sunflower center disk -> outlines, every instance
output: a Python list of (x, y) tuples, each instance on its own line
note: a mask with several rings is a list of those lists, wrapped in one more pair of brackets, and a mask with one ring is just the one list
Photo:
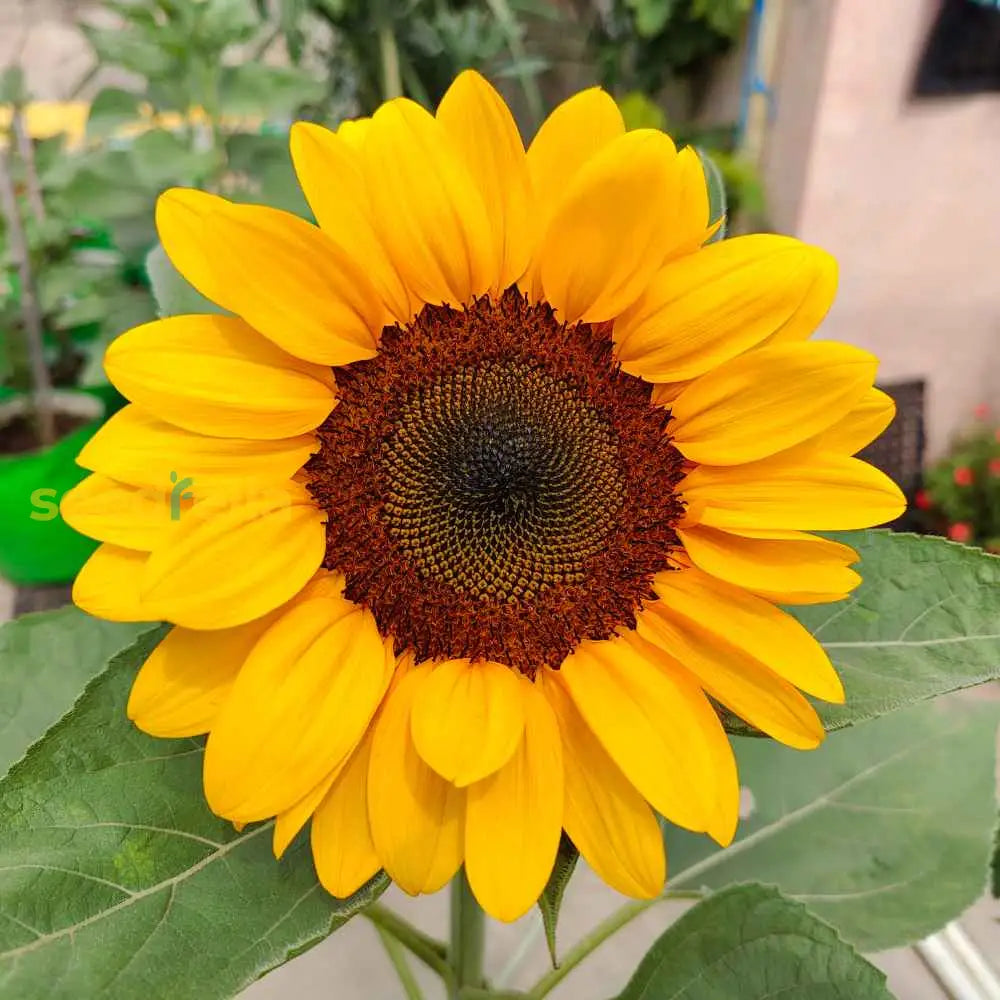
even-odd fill
[(669, 413), (649, 403), (649, 385), (616, 369), (607, 333), (585, 324), (559, 325), (546, 305), (532, 306), (512, 289), (497, 303), (483, 297), (465, 311), (427, 306), (407, 329), (386, 328), (377, 358), (335, 370), (340, 402), (319, 432), (321, 448), (307, 466), (312, 494), (328, 514), (326, 567), (345, 573), (347, 597), (370, 608), (384, 634), (394, 636), (397, 650), (412, 649), (418, 660), (461, 657), (494, 659), (530, 674), (544, 664), (556, 667), (582, 639), (603, 639), (632, 624), (642, 601), (649, 598), (651, 576), (664, 568), (677, 539), (672, 527), (684, 512), (674, 489), (682, 473), (682, 460), (663, 432)]
[(381, 458), (389, 489), (383, 514), (388, 533), (423, 577), (438, 580), (474, 597), (504, 601), (535, 599), (544, 589), (568, 583), (585, 584), (588, 564), (612, 529), (626, 494), (615, 435), (607, 419), (581, 399), (574, 386), (520, 361), (491, 362), (440, 376), (435, 382), (412, 392), (400, 411), (396, 431), (384, 445)]

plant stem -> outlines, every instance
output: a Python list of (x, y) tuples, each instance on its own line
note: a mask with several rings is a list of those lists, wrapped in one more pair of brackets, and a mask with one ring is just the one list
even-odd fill
[(377, 31), (381, 58), (382, 74), (383, 100), (389, 100), (403, 95), (403, 90), (400, 71), (399, 52), (397, 43), (390, 18), (386, 12), (382, 11), (378, 19)]
[(53, 444), (56, 439), (51, 377), (45, 361), (42, 322), (31, 265), (29, 247), (18, 205), (16, 192), (7, 151), (0, 149), (0, 205), (6, 222), (11, 257), (18, 267), (20, 278), (20, 306), (33, 388), (31, 403), (36, 421), (40, 442), (44, 447)]
[(417, 982), (406, 960), (406, 956), (400, 943), (390, 933), (376, 924), (375, 929), (400, 980), (407, 1000), (423, 1000), (423, 995)]
[(485, 916), (473, 894), (463, 870), (452, 879), (450, 916), (451, 932), (451, 945), (449, 957), (455, 980), (450, 998), (459, 998), (463, 987), (478, 989), (484, 987), (483, 972), (483, 959), (485, 939)]
[(446, 958), (446, 948), (442, 943), (426, 935), (400, 916), (377, 903), (372, 903), (362, 913), (381, 931), (386, 932), (445, 980), (449, 987), (453, 978), (452, 971)]
[(565, 954), (558, 968), (552, 970), (540, 979), (525, 995), (531, 1000), (540, 1000), (546, 996), (576, 967), (605, 941), (653, 906), (665, 900), (700, 899), (705, 895), (699, 890), (668, 891), (653, 899), (636, 901), (625, 904), (609, 916)]
[(11, 126), (19, 156), (24, 170), (28, 202), (37, 223), (44, 223), (46, 215), (34, 154), (34, 148), (24, 120), (23, 111), (20, 107), (15, 107), (12, 113)]

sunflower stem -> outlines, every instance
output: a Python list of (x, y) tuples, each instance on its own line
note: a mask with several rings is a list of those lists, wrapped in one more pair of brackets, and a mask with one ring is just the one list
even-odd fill
[(530, 1000), (542, 1000), (577, 966), (604, 942), (653, 906), (664, 901), (701, 899), (706, 894), (700, 890), (665, 891), (654, 899), (633, 901), (622, 906), (603, 921), (564, 955), (558, 967), (543, 976), (525, 995)]
[(463, 869), (452, 879), (450, 917), (451, 935), (450, 962), (454, 975), (453, 988), (448, 1000), (458, 1000), (464, 987), (479, 989), (484, 988), (483, 961), (485, 937), (485, 915), (471, 891)]
[(386, 930), (375, 924), (375, 929), (398, 976), (407, 1000), (424, 1000), (422, 992), (406, 959), (406, 955), (400, 942)]
[(362, 912), (376, 927), (379, 931), (388, 934), (406, 948), (417, 958), (440, 976), (451, 990), (453, 977), (452, 969), (446, 958), (446, 948), (442, 943), (425, 934), (397, 914), (377, 903), (373, 903)]

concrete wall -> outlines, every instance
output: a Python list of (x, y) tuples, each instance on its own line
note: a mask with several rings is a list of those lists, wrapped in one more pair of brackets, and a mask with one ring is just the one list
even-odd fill
[(777, 85), (778, 110), (765, 163), (776, 226), (833, 251), (841, 263), (841, 291), (823, 333), (871, 349), (882, 358), (881, 376), (885, 381), (923, 376), (928, 381), (928, 444), (931, 458), (946, 448), (950, 436), (969, 422), (971, 407), (982, 400), (1000, 404), (1000, 93), (914, 100), (909, 93), (914, 70), (937, 7), (937, 0), (787, 0), (785, 41)]

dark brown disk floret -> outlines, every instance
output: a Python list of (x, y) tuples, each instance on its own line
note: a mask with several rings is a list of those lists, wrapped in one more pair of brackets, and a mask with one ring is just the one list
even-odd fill
[(513, 288), (498, 303), (482, 297), (465, 310), (427, 306), (407, 328), (385, 328), (377, 358), (336, 369), (339, 403), (318, 432), (321, 448), (306, 466), (312, 495), (328, 514), (325, 566), (346, 575), (346, 597), (371, 609), (382, 632), (395, 638), (397, 651), (412, 650), (418, 659), (479, 658), (504, 662), (530, 675), (543, 663), (556, 668), (582, 639), (605, 639), (633, 625), (642, 601), (651, 598), (651, 576), (664, 569), (678, 541), (673, 528), (684, 512), (674, 489), (683, 473), (681, 457), (664, 432), (669, 412), (650, 403), (650, 385), (618, 370), (607, 330), (585, 324), (561, 325), (547, 305), (531, 305)]

